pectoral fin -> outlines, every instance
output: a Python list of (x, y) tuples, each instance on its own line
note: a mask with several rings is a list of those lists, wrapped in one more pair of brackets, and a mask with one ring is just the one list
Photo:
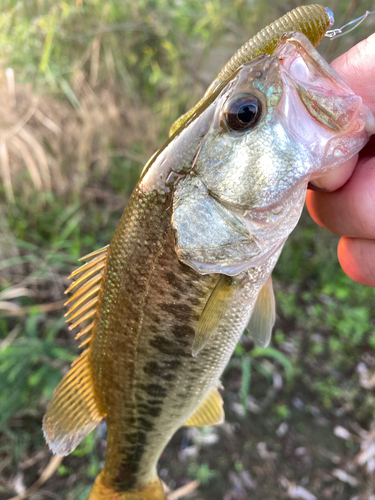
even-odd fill
[(206, 397), (194, 413), (188, 420), (184, 425), (187, 426), (204, 426), (215, 425), (220, 424), (224, 422), (224, 418), (223, 401), (217, 387), (213, 387), (210, 391)]
[(271, 276), (270, 276), (258, 295), (248, 326), (249, 335), (253, 338), (255, 343), (259, 346), (264, 348), (268, 346), (270, 342), (272, 330), (275, 322), (276, 313), (275, 312), (275, 301)]
[(232, 302), (236, 288), (235, 283), (235, 278), (230, 277), (225, 275), (221, 275), (218, 282), (210, 296), (199, 319), (195, 336), (192, 349), (192, 355), (195, 356), (206, 346), (212, 336), (216, 331), (219, 325)]

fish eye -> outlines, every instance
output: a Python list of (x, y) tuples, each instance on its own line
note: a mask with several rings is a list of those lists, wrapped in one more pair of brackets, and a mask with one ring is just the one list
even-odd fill
[(246, 131), (256, 124), (261, 116), (262, 112), (262, 103), (257, 97), (251, 94), (237, 96), (233, 99), (229, 100), (223, 114), (228, 127), (232, 130), (237, 131)]

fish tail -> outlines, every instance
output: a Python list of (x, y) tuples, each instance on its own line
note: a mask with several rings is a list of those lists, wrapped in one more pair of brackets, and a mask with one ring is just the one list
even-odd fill
[(102, 476), (101, 472), (96, 480), (87, 500), (166, 500), (166, 498), (163, 487), (158, 477), (143, 488), (138, 490), (137, 489), (125, 491), (117, 491), (113, 488), (104, 484)]

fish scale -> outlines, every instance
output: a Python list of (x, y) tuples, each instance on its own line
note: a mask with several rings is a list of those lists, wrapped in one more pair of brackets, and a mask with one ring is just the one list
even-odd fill
[[(171, 387), (175, 382), (161, 377), (151, 382), (144, 369), (150, 359), (167, 362), (174, 361), (174, 379), (178, 379), (176, 361), (191, 358), (191, 343), (200, 313), (199, 309), (189, 316), (189, 311), (193, 312), (188, 300), (190, 295), (200, 297), (208, 295), (216, 278), (212, 276), (204, 276), (197, 278), (192, 270), (180, 263), (175, 255), (173, 235), (166, 209), (166, 198), (162, 196), (158, 204), (154, 200), (143, 209), (141, 195), (136, 195), (128, 207), (110, 245), (110, 254), (101, 312), (92, 346), (94, 373), (98, 379), (94, 383), (98, 393), (107, 395), (101, 403), (108, 420), (108, 461), (103, 478), (109, 484), (120, 476), (118, 487), (134, 487), (134, 465), (141, 457), (140, 447), (144, 449), (144, 454), (150, 454), (144, 445), (129, 446), (128, 434), (133, 434), (137, 429), (143, 430), (152, 419), (150, 415), (139, 422), (137, 403), (153, 396), (159, 400), (161, 407), (167, 394), (171, 397)], [(153, 282), (165, 291), (160, 304), (160, 295), (153, 296)], [(126, 427), (126, 434), (122, 432), (124, 419), (131, 415), (135, 418)], [(141, 236), (150, 225), (154, 229), (140, 245)], [(131, 469), (132, 477), (126, 482), (127, 468)], [(180, 301), (172, 297), (176, 289), (180, 295)], [(110, 286), (111, 292), (106, 295), (106, 286)], [(186, 334), (190, 334), (190, 348)], [(124, 380), (118, 380), (120, 372)], [(204, 295), (201, 288), (207, 288)], [(104, 366), (109, 359), (110, 366)], [(125, 263), (119, 268), (118, 262)], [(154, 248), (159, 249), (155, 256)], [(151, 320), (147, 317), (150, 310)], [(180, 273), (183, 266), (185, 273)], [(172, 398), (171, 407), (175, 406)], [(129, 458), (124, 461), (124, 454)]]
[[(164, 500), (165, 496), (156, 472), (157, 460), (172, 434), (182, 425), (214, 425), (224, 421), (223, 403), (218, 390), (219, 378), (247, 324), (250, 335), (259, 346), (268, 346), (275, 317), (275, 302), (272, 287), (271, 274), (285, 242), (300, 217), (308, 182), (339, 165), (360, 150), (374, 131), (374, 117), (318, 53), (303, 33), (282, 34), (283, 28), (294, 26), (309, 32), (312, 40), (320, 40), (333, 19), (323, 7), (311, 6), (318, 18), (306, 24), (303, 16), (310, 8), (297, 9), (272, 28), (263, 30), (261, 38), (271, 52), (253, 59), (252, 50), (240, 49), (241, 65), (229, 66), (229, 75), (213, 84), (200, 104), (179, 121), (178, 129), (145, 166), (140, 180), (129, 201), (109, 246), (86, 256), (90, 260), (72, 275), (74, 280), (68, 315), (81, 330), (77, 337), (85, 336), (83, 343), (87, 348), (57, 387), (44, 418), (44, 434), (54, 453), (67, 454), (106, 416), (107, 422), (107, 450), (105, 464), (89, 496), (89, 500)], [(269, 33), (279, 33), (279, 42)], [(340, 104), (331, 103), (333, 96)]]
[[(104, 373), (95, 384), (99, 393), (112, 394), (100, 403), (108, 417), (107, 460), (103, 475), (103, 484), (114, 485), (120, 489), (144, 486), (154, 476), (157, 459), (165, 445), (175, 431), (193, 411), (203, 394), (215, 384), (248, 320), (242, 310), (230, 312), (234, 319), (227, 318), (229, 326), (217, 334), (217, 339), (208, 350), (198, 357), (190, 356), (197, 323), (207, 300), (220, 275), (199, 275), (178, 260), (174, 248), (175, 243), (169, 217), (165, 216), (164, 226), (160, 228), (160, 221), (166, 212), (166, 201), (162, 198), (159, 204), (150, 203), (150, 212), (144, 209), (138, 213), (136, 208), (140, 201), (132, 201), (127, 208), (132, 217), (137, 218), (137, 224), (133, 224), (126, 212), (111, 243), (106, 281), (111, 287), (111, 293), (103, 302), (96, 335), (92, 345), (94, 373)], [(140, 238), (131, 228), (136, 227), (142, 235), (145, 227), (154, 224), (154, 240), (149, 237), (141, 249), (128, 250)], [(140, 305), (130, 307), (126, 300), (119, 307), (113, 291), (116, 287), (120, 298), (137, 296)], [(158, 376), (150, 371), (150, 359), (165, 367), (171, 364), (171, 369), (164, 371)], [(115, 374), (122, 372), (120, 366), (125, 367), (124, 385), (116, 391), (113, 382), (119, 377)], [(116, 339), (112, 338), (104, 348), (99, 340), (108, 338), (116, 327)], [(126, 260), (117, 256), (117, 252), (122, 253), (124, 248), (134, 257)], [(147, 402), (151, 397), (158, 402), (150, 414)], [(133, 277), (138, 267), (142, 267), (138, 283), (134, 284)], [(118, 261), (126, 262), (132, 271), (123, 266), (120, 273), (117, 266)], [(107, 359), (111, 359), (111, 367), (97, 369)], [(162, 246), (156, 257), (151, 249)], [(162, 302), (158, 289), (163, 289)], [(145, 262), (151, 262), (146, 271)], [(254, 298), (257, 291), (256, 286), (253, 290)], [(232, 321), (239, 324), (233, 328)], [(137, 324), (138, 333), (133, 332)]]
[[(146, 306), (141, 336), (140, 351), (147, 353), (146, 360), (155, 359), (160, 363), (173, 361), (173, 380), (165, 380), (164, 376), (157, 379), (153, 378), (151, 384), (142, 384), (141, 390), (149, 397), (157, 394), (162, 402), (162, 412), (156, 415), (154, 429), (148, 429), (140, 475), (144, 477), (147, 483), (150, 479), (149, 474), (154, 472), (157, 459), (169, 438), (193, 410), (205, 392), (216, 383), (219, 376), (242, 332), (247, 320), (244, 309), (239, 301), (231, 312), (231, 317), (226, 318), (229, 327), (217, 333), (217, 340), (198, 357), (192, 358), (191, 352), (196, 326), (206, 301), (218, 279), (217, 275), (198, 276), (192, 270), (179, 262), (175, 256), (173, 236), (170, 232), (169, 244), (160, 260), (160, 275), (157, 267), (153, 278), (162, 283), (165, 276), (163, 271), (171, 269), (181, 277), (181, 267), (185, 268), (186, 281), (189, 285), (181, 296), (181, 301), (174, 301), (173, 308), (169, 302), (158, 304), (158, 296), (149, 296), (150, 309), (161, 317), (159, 328), (148, 317), (148, 310)], [(187, 303), (191, 297), (201, 298), (200, 306), (192, 307)], [(145, 367), (139, 358), (140, 369), (136, 376), (138, 380), (142, 380)], [(165, 280), (166, 290), (165, 295), (166, 299), (174, 288), (168, 291), (168, 281)], [(166, 388), (162, 393), (158, 395), (158, 387)], [(256, 288), (252, 286), (254, 295), (256, 297)], [(154, 348), (149, 352), (147, 344)], [(156, 302), (156, 313), (152, 310)], [(123, 488), (130, 485), (120, 484)], [(142, 392), (136, 398), (142, 397)]]

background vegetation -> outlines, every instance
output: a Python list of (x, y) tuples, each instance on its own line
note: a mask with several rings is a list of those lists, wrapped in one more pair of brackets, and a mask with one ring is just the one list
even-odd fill
[[(9, 499), (33, 484), (46, 469), (51, 458), (41, 432), (41, 417), (56, 385), (77, 355), (77, 345), (62, 318), (67, 277), (81, 256), (108, 243), (141, 170), (150, 155), (163, 143), (174, 120), (196, 102), (226, 61), (252, 34), (301, 3), (297, 1), (268, 2), (264, 0), (88, 0), (57, 2), (53, 0), (2, 0), (0, 18), (0, 299), (0, 499)], [(223, 377), (227, 423), (219, 429), (179, 430), (160, 460), (160, 475), (172, 491), (194, 479), (202, 484), (189, 498), (230, 500), (292, 498), (373, 499), (375, 461), (374, 398), (375, 291), (351, 282), (338, 267), (335, 237), (315, 226), (306, 214), (287, 244), (274, 274), (278, 315), (271, 348), (257, 350), (244, 335)], [(32, 499), (85, 499), (104, 458), (105, 430), (103, 425), (60, 465), (56, 473), (32, 494)], [(364, 0), (331, 0), (324, 2), (335, 12), (337, 27), (373, 8), (373, 2)], [(375, 20), (370, 17), (360, 29), (336, 42), (323, 42), (320, 48), (329, 60), (372, 32)]]

